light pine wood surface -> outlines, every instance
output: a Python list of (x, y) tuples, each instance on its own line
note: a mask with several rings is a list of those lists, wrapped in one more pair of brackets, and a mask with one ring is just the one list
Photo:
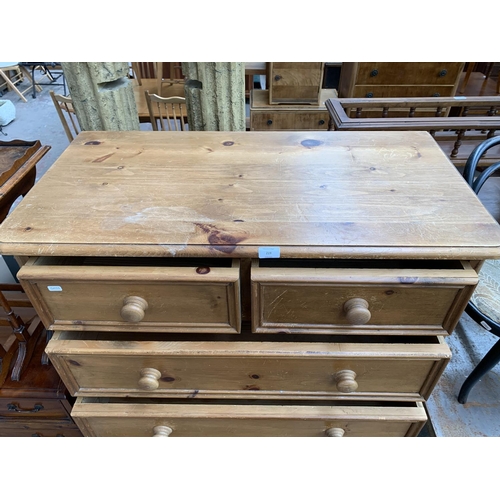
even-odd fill
[(375, 436), (392, 437), (415, 436), (422, 427), (426, 419), (425, 409), (419, 402), (407, 407), (389, 407), (385, 408), (341, 406), (296, 406), (292, 405), (266, 406), (235, 405), (194, 405), (161, 403), (153, 404), (135, 404), (123, 401), (115, 402), (90, 398), (78, 398), (73, 411), (74, 417), (86, 435), (103, 437), (122, 436), (153, 437), (155, 433), (155, 427), (167, 427), (173, 431), (168, 433), (169, 437), (248, 436), (329, 437), (328, 429), (342, 429), (338, 436), (362, 437)]
[(437, 258), (500, 258), (500, 228), (429, 135), (421, 132), (272, 132), (192, 132), (188, 134), (144, 132), (83, 132), (67, 149), (0, 228), (0, 251), (5, 254), (26, 255), (188, 255), (224, 257), (257, 257), (259, 246), (280, 247), (282, 257), (388, 257), (407, 256)]
[(73, 394), (142, 397), (220, 398), (299, 399), (378, 399), (408, 401), (426, 399), (450, 358), (450, 351), (441, 338), (412, 340), (402, 343), (394, 343), (390, 340), (374, 339), (374, 343), (337, 342), (234, 342), (184, 341), (140, 341), (121, 340), (117, 334), (115, 341), (99, 340), (99, 335), (81, 337), (75, 332), (57, 332), (46, 350), (59, 371), (65, 374), (65, 380)]

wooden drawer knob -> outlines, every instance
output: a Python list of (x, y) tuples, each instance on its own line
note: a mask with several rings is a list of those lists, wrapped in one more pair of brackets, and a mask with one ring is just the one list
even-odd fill
[(121, 310), (121, 316), (125, 321), (135, 323), (140, 322), (144, 318), (145, 312), (148, 307), (147, 301), (140, 297), (136, 296), (129, 296), (124, 298), (123, 304), (124, 304)]
[(344, 429), (340, 428), (330, 428), (325, 431), (325, 432), (328, 437), (343, 437), (345, 433)]
[(353, 298), (344, 303), (344, 311), (346, 315), (348, 323), (352, 325), (363, 325), (367, 323), (371, 318), (371, 314), (369, 310), (369, 305), (367, 301), (363, 299), (359, 298)]
[(155, 426), (153, 429), (153, 433), (154, 433), (153, 437), (169, 437), (169, 436), (173, 431), (170, 427), (166, 426)]
[(344, 393), (349, 393), (353, 392), (358, 388), (358, 384), (355, 380), (356, 376), (355, 372), (351, 370), (342, 370), (335, 373), (334, 378), (336, 385), (338, 391)]
[(145, 368), (140, 371), (141, 377), (138, 382), (139, 388), (145, 390), (156, 390), (159, 386), (159, 380), (161, 376), (161, 372), (153, 368)]

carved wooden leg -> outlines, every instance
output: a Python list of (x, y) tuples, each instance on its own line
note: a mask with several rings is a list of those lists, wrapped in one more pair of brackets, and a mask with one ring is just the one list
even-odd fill
[(26, 356), (27, 349), (26, 346), (27, 342), (19, 342), (18, 347), (18, 354), (14, 366), (12, 370), (11, 379), (13, 381), (19, 381), (21, 373)]
[(28, 331), (29, 337), (27, 341), (19, 343), (18, 356), (12, 372), (11, 379), (14, 381), (19, 381), (24, 367), (28, 365), (34, 352), (37, 341), (44, 330), (43, 324), (38, 317), (30, 324)]
[(465, 133), (465, 129), (462, 129), (458, 131), (458, 135), (457, 140), (454, 145), (454, 148), (451, 153), (451, 157), (453, 158), (457, 156), (458, 152), (459, 149), (462, 143), (462, 139)]

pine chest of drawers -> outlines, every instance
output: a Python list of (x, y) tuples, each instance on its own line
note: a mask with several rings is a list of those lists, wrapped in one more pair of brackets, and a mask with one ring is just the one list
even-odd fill
[(343, 63), (339, 85), (339, 97), (351, 97), (355, 98), (366, 97), (382, 98), (393, 97), (449, 97), (455, 95), (461, 74), (465, 63), (455, 62), (422, 62), (418, 63), (406, 62), (359, 62), (357, 63)]
[(451, 334), (477, 282), (477, 273), (484, 259), (500, 257), (500, 229), (429, 135), (418, 132), (295, 132), (82, 132), (0, 227), (0, 251), (15, 255), (23, 264), (18, 276), (46, 327), (54, 331), (46, 351), (71, 394), (77, 398), (71, 415), (85, 436), (416, 436), (426, 420), (425, 403), (451, 356), (445, 337)]

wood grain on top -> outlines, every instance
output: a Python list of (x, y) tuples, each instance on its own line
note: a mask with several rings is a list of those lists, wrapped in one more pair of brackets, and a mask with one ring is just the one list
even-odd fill
[(0, 227), (0, 251), (5, 254), (26, 255), (205, 255), (225, 257), (257, 257), (259, 247), (280, 247), (281, 257), (335, 257), (496, 258), (500, 258), (500, 228), (427, 132), (144, 132), (93, 132), (80, 134)]

